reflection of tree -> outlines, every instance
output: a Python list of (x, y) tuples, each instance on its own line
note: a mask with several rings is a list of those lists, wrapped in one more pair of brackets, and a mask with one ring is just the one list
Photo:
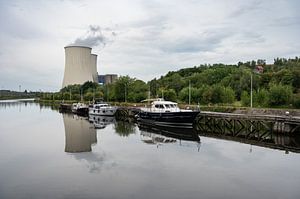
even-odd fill
[(115, 124), (114, 128), (116, 133), (123, 137), (126, 137), (130, 135), (131, 134), (135, 134), (136, 132), (135, 124), (133, 123), (131, 123), (123, 121), (117, 121)]

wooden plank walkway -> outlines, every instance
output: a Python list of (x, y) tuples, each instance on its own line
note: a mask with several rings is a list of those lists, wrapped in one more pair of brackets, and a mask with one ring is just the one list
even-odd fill
[(203, 111), (199, 113), (199, 114), (195, 122), (197, 129), (201, 131), (206, 131), (211, 132), (213, 131), (225, 133), (228, 132), (233, 135), (243, 133), (249, 135), (258, 132), (274, 132), (286, 133), (291, 134), (300, 131), (300, 117), (290, 116), (269, 115), (247, 114), (222, 113), (216, 112), (211, 112)]

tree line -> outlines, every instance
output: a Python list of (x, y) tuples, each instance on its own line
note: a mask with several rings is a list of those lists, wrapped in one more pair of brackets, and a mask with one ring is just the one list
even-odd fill
[[(217, 64), (205, 64), (169, 72), (165, 75), (147, 82), (127, 76), (122, 76), (114, 83), (106, 85), (100, 85), (96, 83), (87, 82), (82, 85), (73, 85), (63, 88), (59, 92), (45, 94), (42, 98), (49, 99), (68, 100), (66, 99), (80, 100), (82, 95), (84, 100), (101, 99), (105, 101), (126, 102), (139, 102), (149, 97), (153, 98), (160, 97), (168, 100), (186, 103), (190, 102), (194, 104), (233, 104), (238, 102), (243, 106), (250, 106), (251, 77), (252, 77), (253, 99), (253, 107), (289, 107), (300, 108), (300, 59), (296, 57), (292, 59), (276, 58), (273, 64), (266, 64), (265, 60), (242, 62), (233, 65)], [(188, 97), (190, 92), (191, 98)]]

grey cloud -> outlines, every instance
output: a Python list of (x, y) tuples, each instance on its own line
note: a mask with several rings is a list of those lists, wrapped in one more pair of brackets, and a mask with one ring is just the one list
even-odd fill
[(183, 38), (177, 39), (172, 40), (174, 41), (169, 41), (168, 43), (164, 43), (164, 46), (161, 47), (163, 51), (171, 53), (192, 53), (203, 52), (212, 51), (220, 45), (223, 40), (227, 38), (231, 35), (230, 32), (222, 33), (224, 32), (211, 32), (209, 33), (205, 33), (189, 36), (187, 36)]
[[(0, 20), (1, 32), (9, 36), (10, 37), (23, 39), (25, 40), (30, 39), (34, 39), (44, 37), (46, 34), (42, 29), (35, 24), (32, 24), (32, 22), (21, 17), (20, 17), (19, 13), (23, 12), (23, 8), (16, 4), (3, 4), (2, 2), (2, 6), (0, 3)], [(13, 9), (16, 8), (18, 9)]]
[(113, 31), (111, 30), (113, 29), (107, 28), (103, 29), (99, 26), (94, 25), (90, 25), (89, 28), (89, 29), (84, 36), (78, 38), (72, 43), (69, 45), (75, 45), (93, 47), (98, 47), (103, 48), (109, 43), (113, 42), (115, 37), (117, 36), (117, 33)]
[(250, 31), (252, 32), (243, 32), (242, 35), (243, 39), (245, 42), (246, 43), (261, 43), (265, 41), (266, 39), (262, 36), (264, 35), (262, 35), (257, 32), (256, 32)]
[(283, 18), (278, 18), (268, 25), (276, 27), (295, 26), (293, 25), (298, 26), (300, 25), (300, 18), (298, 17), (281, 17)]
[(238, 17), (246, 13), (260, 8), (261, 2), (261, 0), (257, 0), (253, 1), (244, 1), (248, 3), (239, 6), (235, 9), (236, 10), (232, 12), (229, 16), (233, 18), (236, 17)]

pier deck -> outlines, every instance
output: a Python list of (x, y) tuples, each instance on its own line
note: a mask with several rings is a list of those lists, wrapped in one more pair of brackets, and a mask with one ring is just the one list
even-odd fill
[(247, 133), (245, 134), (250, 134), (263, 131), (264, 132), (268, 131), (271, 132), (290, 133), (288, 134), (294, 133), (300, 131), (300, 117), (296, 116), (290, 116), (282, 115), (284, 116), (276, 115), (252, 114), (244, 114), (226, 113), (212, 112), (202, 111), (198, 116), (195, 123), (198, 130), (207, 131), (212, 131), (225, 133), (228, 132), (234, 134), (238, 134), (242, 132)]

